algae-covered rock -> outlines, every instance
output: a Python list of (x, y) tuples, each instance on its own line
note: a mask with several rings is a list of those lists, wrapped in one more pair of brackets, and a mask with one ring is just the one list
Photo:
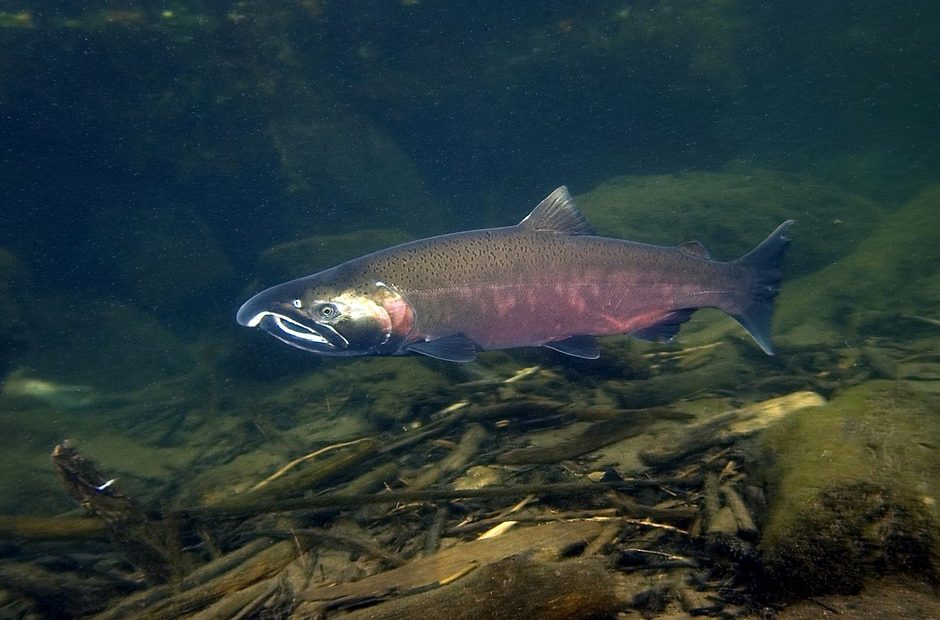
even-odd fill
[(327, 395), (332, 394), (332, 404), (324, 400), (306, 399), (306, 403), (301, 410), (308, 414), (328, 412), (331, 407), (346, 413), (352, 412), (364, 416), (377, 426), (384, 429), (388, 425), (396, 427), (402, 422), (415, 415), (429, 398), (437, 398), (448, 390), (452, 383), (451, 377), (446, 374), (449, 370), (445, 364), (414, 357), (410, 358), (389, 357), (351, 359), (342, 364), (330, 363), (316, 373), (311, 373), (292, 387), (296, 398), (297, 391)]
[(233, 283), (234, 273), (226, 253), (206, 223), (191, 211), (172, 205), (155, 205), (152, 209), (103, 213), (100, 230), (102, 252), (98, 259), (104, 272), (109, 273), (127, 292), (134, 304), (142, 308), (151, 308), (164, 315), (183, 309), (190, 320), (194, 314), (193, 310), (210, 307), (209, 298), (222, 292)]
[(806, 274), (833, 262), (844, 255), (874, 228), (879, 212), (878, 205), (862, 197), (814, 180), (763, 170), (730, 170), (716, 173), (692, 172), (682, 174), (623, 177), (612, 179), (577, 198), (578, 205), (602, 234), (662, 245), (674, 245), (691, 240), (702, 241), (716, 260), (731, 260), (752, 249), (783, 221), (796, 218), (797, 224), (791, 235), (794, 240), (786, 261), (787, 274)]
[(259, 262), (259, 277), (265, 285), (275, 284), (286, 280), (311, 274), (334, 266), (344, 261), (406, 241), (414, 237), (400, 230), (365, 229), (342, 234), (315, 236), (274, 246), (262, 253)]
[(132, 306), (118, 303), (83, 299), (44, 298), (36, 307), (41, 308), (30, 317), (30, 348), (22, 361), (30, 376), (50, 381), (91, 386), (104, 391), (134, 389), (193, 369), (193, 360), (184, 343), (153, 317)]
[(908, 572), (929, 580), (940, 576), (940, 507), (936, 504), (940, 491), (940, 420), (936, 415), (940, 396), (927, 394), (910, 382), (874, 381), (849, 389), (825, 406), (801, 411), (764, 433), (759, 440), (764, 464), (761, 472), (768, 490), (769, 506), (761, 544), (766, 569), (762, 579), (770, 592), (787, 592), (797, 595), (857, 591), (865, 579), (879, 573)]
[(940, 304), (940, 244), (936, 235), (940, 227), (940, 185), (925, 190), (897, 211), (881, 218), (876, 229), (840, 261), (798, 281), (786, 284), (778, 300), (777, 324), (789, 343), (843, 342), (847, 336), (895, 329), (904, 315), (935, 314)]
[(290, 183), (289, 190), (309, 199), (311, 205), (319, 212), (318, 217), (309, 219), (309, 226), (322, 226), (325, 220), (336, 222), (344, 219), (381, 225), (399, 225), (404, 221), (409, 229), (425, 232), (439, 230), (442, 210), (428, 191), (416, 165), (395, 142), (364, 117), (323, 112), (323, 104), (310, 100), (306, 104), (321, 108), (319, 115), (305, 114), (303, 118), (290, 118), (273, 122), (271, 128), (273, 144), (280, 156), (282, 167)]

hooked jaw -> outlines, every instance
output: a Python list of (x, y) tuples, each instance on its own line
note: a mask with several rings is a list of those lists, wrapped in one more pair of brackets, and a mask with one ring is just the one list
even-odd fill
[(339, 346), (345, 346), (349, 343), (332, 328), (315, 324), (311, 325), (273, 309), (281, 305), (274, 300), (269, 289), (257, 294), (242, 305), (236, 316), (237, 322), (242, 326), (261, 329), (285, 343), (298, 348), (322, 354), (336, 353)]
[(324, 346), (331, 349), (336, 347), (318, 332), (288, 317), (269, 311), (261, 311), (242, 325), (249, 327), (257, 327), (287, 343), (300, 348), (309, 348), (302, 343), (309, 343), (315, 350), (319, 351), (318, 347)]

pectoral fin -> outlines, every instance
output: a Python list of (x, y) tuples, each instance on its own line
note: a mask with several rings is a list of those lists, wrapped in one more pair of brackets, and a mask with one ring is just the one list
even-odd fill
[(463, 334), (459, 333), (432, 340), (415, 342), (406, 346), (404, 350), (417, 353), (445, 361), (458, 362), (465, 362), (472, 361), (476, 356), (476, 348), (473, 342)]

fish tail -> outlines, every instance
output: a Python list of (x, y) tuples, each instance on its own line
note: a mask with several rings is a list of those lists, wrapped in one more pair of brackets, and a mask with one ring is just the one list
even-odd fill
[(783, 223), (760, 244), (750, 252), (732, 262), (745, 268), (751, 273), (747, 286), (747, 297), (742, 311), (730, 313), (748, 332), (768, 356), (774, 354), (771, 338), (771, 329), (774, 300), (780, 288), (782, 259), (791, 240), (787, 234), (795, 220), (789, 220)]

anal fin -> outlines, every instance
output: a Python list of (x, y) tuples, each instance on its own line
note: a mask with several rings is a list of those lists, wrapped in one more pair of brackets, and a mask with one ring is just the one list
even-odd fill
[(670, 311), (654, 324), (639, 330), (630, 333), (631, 337), (654, 342), (667, 342), (673, 339), (677, 334), (681, 325), (689, 320), (695, 311), (695, 308)]

